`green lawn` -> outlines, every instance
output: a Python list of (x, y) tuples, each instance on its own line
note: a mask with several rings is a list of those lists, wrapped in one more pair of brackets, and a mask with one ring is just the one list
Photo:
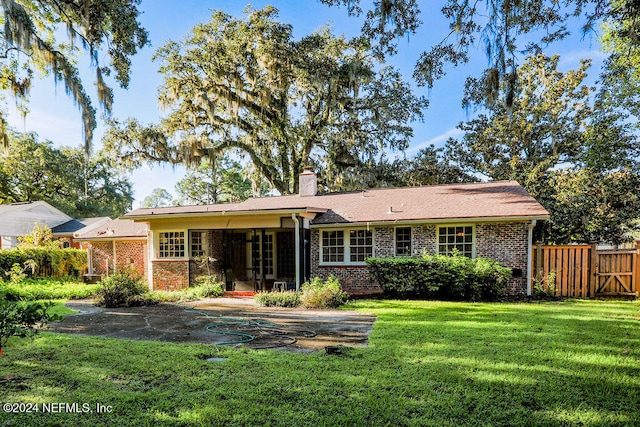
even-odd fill
[[(8, 414), (0, 411), (0, 425), (28, 426), (63, 425), (225, 425), (282, 425), (286, 426), (383, 425), (451, 426), (468, 425), (640, 425), (640, 302), (572, 301), (534, 304), (421, 302), (401, 301), (357, 301), (349, 307), (379, 315), (367, 348), (350, 349), (343, 355), (301, 355), (272, 350), (252, 351), (225, 349), (218, 351), (211, 346), (129, 341), (45, 333), (34, 341), (13, 339), (5, 350), (7, 356), (0, 359), (0, 401), (18, 403), (69, 403), (88, 404), (93, 413), (46, 413)], [(111, 406), (111, 412), (96, 413), (96, 405)], [(212, 356), (229, 358), (222, 362), (206, 362)], [(10, 373), (14, 380), (1, 382)]]

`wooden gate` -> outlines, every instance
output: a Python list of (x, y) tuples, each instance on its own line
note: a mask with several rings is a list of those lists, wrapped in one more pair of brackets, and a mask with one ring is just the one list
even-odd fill
[(595, 245), (533, 245), (533, 277), (537, 284), (541, 284), (544, 288), (555, 287), (556, 296), (571, 297), (628, 296), (634, 295), (638, 296), (640, 285), (640, 241), (635, 250), (597, 250)]

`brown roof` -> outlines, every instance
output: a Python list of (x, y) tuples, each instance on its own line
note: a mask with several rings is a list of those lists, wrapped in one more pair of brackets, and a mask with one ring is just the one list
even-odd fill
[(131, 220), (121, 219), (114, 220), (111, 220), (97, 227), (91, 229), (83, 233), (82, 230), (74, 236), (75, 239), (80, 240), (107, 240), (119, 238), (146, 238), (148, 233), (148, 227), (146, 223), (137, 223)]
[(227, 215), (254, 213), (273, 211), (306, 211), (318, 213), (312, 224), (329, 224), (355, 222), (372, 222), (425, 220), (526, 218), (537, 219), (545, 219), (549, 216), (548, 212), (515, 181), (498, 181), (494, 182), (379, 189), (351, 192), (320, 194), (313, 196), (290, 195), (247, 199), (243, 203), (138, 209), (126, 214), (123, 218), (140, 219), (148, 219), (161, 216)]

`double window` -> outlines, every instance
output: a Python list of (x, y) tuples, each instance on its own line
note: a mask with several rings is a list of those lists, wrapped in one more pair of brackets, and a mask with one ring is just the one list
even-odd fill
[(371, 230), (361, 229), (353, 230), (323, 230), (321, 233), (321, 262), (324, 264), (364, 264), (365, 260), (373, 255), (373, 234)]
[(474, 227), (470, 225), (465, 226), (442, 226), (438, 227), (438, 254), (451, 255), (455, 250), (461, 255), (471, 258), (475, 257), (474, 238)]
[(158, 241), (157, 252), (158, 258), (184, 258), (188, 256), (196, 258), (208, 255), (208, 240), (206, 231), (189, 231), (188, 234), (189, 241), (186, 240), (187, 232), (183, 231), (169, 231), (165, 232), (158, 232)]

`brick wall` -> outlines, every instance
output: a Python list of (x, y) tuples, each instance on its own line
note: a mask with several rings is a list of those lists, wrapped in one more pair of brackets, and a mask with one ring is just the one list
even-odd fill
[(185, 289), (189, 287), (189, 260), (155, 260), (152, 262), (153, 276), (153, 290), (163, 290), (172, 291)]
[(509, 295), (526, 295), (527, 289), (528, 247), (528, 223), (486, 223), (476, 225), (476, 256), (494, 259), (506, 267), (521, 270), (522, 277), (512, 277), (507, 288), (505, 289), (505, 293)]
[(114, 258), (116, 261), (116, 268), (117, 272), (127, 271), (131, 269), (135, 270), (140, 276), (146, 277), (146, 265), (145, 261), (146, 245), (146, 241), (138, 240), (117, 240), (115, 243), (115, 255), (113, 251), (114, 246), (113, 241), (91, 242), (91, 253), (93, 269), (93, 274), (103, 274), (105, 275), (114, 273)]
[[(91, 253), (93, 270), (93, 274), (106, 274), (111, 272), (113, 259), (113, 245), (112, 241), (107, 241), (103, 242), (91, 242)], [(109, 271), (107, 271), (107, 262), (109, 266)]]
[[(481, 223), (476, 225), (476, 256), (494, 259), (506, 267), (520, 269), (523, 277), (517, 278), (512, 278), (505, 292), (509, 295), (526, 295), (527, 286), (526, 279), (527, 274), (528, 240), (528, 223), (524, 222), (512, 223)], [(352, 294), (370, 294), (382, 292), (380, 286), (369, 278), (367, 269), (363, 266), (320, 266), (320, 229), (311, 229), (311, 277), (317, 276), (325, 279), (332, 274), (337, 277), (345, 291)], [(436, 254), (436, 234), (437, 226), (432, 224), (412, 226), (412, 250), (414, 255), (419, 255), (423, 249), (429, 254)], [(384, 227), (380, 226), (374, 228), (374, 257), (391, 257), (395, 255), (395, 226)]]
[(197, 277), (205, 275), (215, 275), (221, 282), (224, 278), (224, 270), (223, 263), (224, 257), (223, 234), (223, 230), (209, 230), (207, 233), (207, 240), (208, 252), (210, 255), (210, 260), (205, 260), (197, 261), (191, 260), (189, 263), (189, 276), (190, 284), (192, 285), (196, 283)]

